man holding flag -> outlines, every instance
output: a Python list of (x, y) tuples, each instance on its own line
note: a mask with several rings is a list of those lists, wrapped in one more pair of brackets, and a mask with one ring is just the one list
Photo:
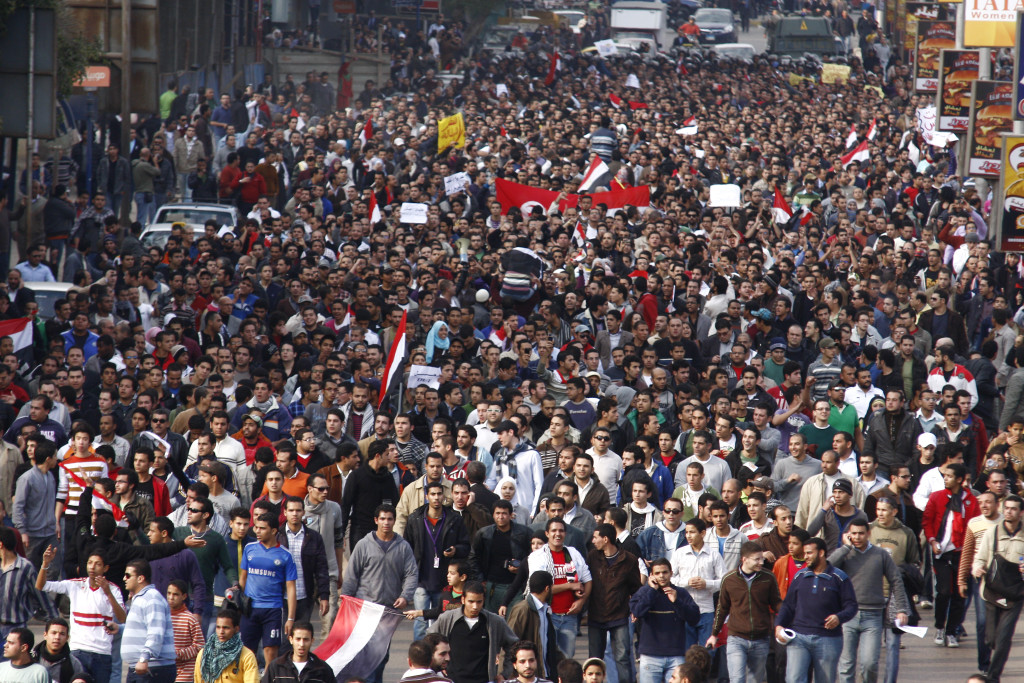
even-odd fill
[[(352, 552), (340, 592), (341, 595), (397, 610), (397, 619), (404, 619), (403, 609), (412, 602), (418, 582), (419, 570), (413, 550), (408, 542), (394, 533), (396, 510), (392, 504), (380, 504), (374, 512), (374, 520), (378, 529), (357, 542)], [(331, 634), (318, 651), (319, 655), (330, 663), (331, 658), (325, 654), (325, 649), (339, 649), (348, 638), (341, 638), (341, 643), (335, 642), (336, 631), (345, 624), (346, 620), (340, 612)], [(382, 683), (384, 669), (389, 658), (390, 633), (386, 633), (388, 648), (372, 673), (364, 670), (360, 675), (366, 676), (366, 683)], [(340, 668), (334, 667), (337, 674)]]

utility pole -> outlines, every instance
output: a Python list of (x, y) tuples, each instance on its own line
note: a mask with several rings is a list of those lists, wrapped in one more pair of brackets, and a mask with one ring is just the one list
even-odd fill
[[(131, 0), (121, 0), (121, 41), (122, 45), (121, 64), (122, 68), (121, 91), (121, 153), (131, 166), (130, 146), (132, 57), (131, 36)], [(130, 223), (131, 204), (132, 200), (131, 189), (130, 181), (123, 190), (120, 221), (123, 226), (128, 227)], [(112, 167), (111, 173), (115, 172)]]

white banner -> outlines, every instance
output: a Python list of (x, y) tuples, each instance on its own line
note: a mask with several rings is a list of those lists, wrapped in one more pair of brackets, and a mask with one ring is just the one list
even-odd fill
[(617, 49), (613, 40), (609, 39), (605, 39), (603, 40), (595, 41), (595, 46), (599, 55), (603, 57), (613, 56), (617, 53)]
[(415, 388), (421, 385), (426, 385), (434, 389), (439, 389), (439, 378), (441, 374), (441, 368), (418, 365), (411, 365), (409, 373), (408, 387)]

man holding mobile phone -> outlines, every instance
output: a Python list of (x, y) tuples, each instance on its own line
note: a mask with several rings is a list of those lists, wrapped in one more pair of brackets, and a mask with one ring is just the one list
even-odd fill
[[(410, 515), (404, 531), (404, 536), (411, 546), (419, 568), (418, 585), (414, 594), (414, 609), (424, 610), (439, 606), (442, 590), (446, 583), (448, 565), (451, 560), (465, 558), (469, 556), (470, 539), (462, 517), (449, 506), (444, 505), (445, 490), (441, 482), (428, 482), (423, 489), (426, 503)], [(420, 640), (426, 633), (429, 624), (422, 618), (417, 618), (414, 624), (414, 638)]]
[(630, 613), (638, 628), (640, 661), (637, 676), (638, 683), (665, 683), (677, 666), (684, 663), (687, 639), (679, 636), (686, 632), (687, 627), (696, 628), (700, 622), (700, 610), (686, 589), (672, 584), (673, 569), (669, 558), (659, 558), (650, 563), (650, 581), (635, 593), (630, 600)]

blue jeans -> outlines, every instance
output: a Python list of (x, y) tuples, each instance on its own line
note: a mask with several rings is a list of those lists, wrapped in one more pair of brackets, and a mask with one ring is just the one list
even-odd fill
[(839, 666), (839, 676), (841, 683), (855, 683), (859, 669), (863, 683), (873, 683), (877, 682), (882, 633), (884, 626), (883, 612), (879, 610), (866, 610), (862, 609), (849, 621), (842, 626), (843, 638), (843, 646)]
[[(110, 680), (111, 676), (112, 660), (111, 655), (100, 654), (81, 650), (76, 650), (71, 652), (81, 663), (84, 670), (90, 674), (97, 683), (103, 683)], [(118, 671), (118, 678), (120, 675), (120, 671)]]
[(887, 640), (886, 659), (885, 683), (897, 683), (898, 679), (899, 665), (899, 654), (900, 650), (902, 633), (895, 633), (891, 628), (886, 630), (885, 636)]
[(786, 683), (807, 683), (809, 669), (813, 668), (813, 683), (835, 683), (839, 658), (843, 647), (843, 640), (842, 636), (832, 637), (798, 634), (787, 646), (787, 666)]
[(637, 683), (669, 683), (674, 669), (685, 662), (685, 658), (681, 656), (672, 656), (660, 657), (644, 655), (640, 655)]
[[(122, 661), (120, 651), (124, 628), (124, 624), (117, 624), (119, 628), (117, 632), (113, 637), (112, 649), (112, 654), (110, 658), (111, 666), (109, 679), (110, 683), (120, 683), (122, 670)], [(102, 683), (103, 679), (96, 677), (96, 683)]]
[(574, 658), (575, 654), (576, 636), (578, 621), (577, 615), (572, 615), (552, 614), (551, 617), (555, 630), (556, 639), (558, 647), (567, 658)]
[(692, 645), (697, 644), (703, 647), (710, 636), (714, 618), (714, 612), (708, 613), (701, 613), (698, 625), (694, 627), (686, 623), (685, 630), (685, 648), (688, 649)]
[[(416, 587), (414, 594), (414, 609), (419, 610), (423, 610), (436, 607), (440, 604), (441, 595), (441, 591), (429, 591), (422, 587)], [(413, 628), (415, 640), (420, 640), (425, 636), (429, 625), (427, 620), (423, 618), (418, 618), (414, 620)]]
[(610, 642), (612, 657), (616, 674), (616, 683), (627, 683), (633, 679), (631, 662), (633, 658), (630, 651), (631, 647), (628, 624), (624, 624), (616, 627), (606, 628), (590, 623), (588, 630), (589, 656), (604, 659), (606, 646)]
[(173, 683), (176, 677), (177, 669), (176, 665), (154, 666), (150, 666), (147, 674), (137, 674), (134, 669), (134, 665), (129, 668), (125, 683)]
[(154, 193), (135, 192), (134, 198), (136, 203), (137, 211), (136, 220), (141, 223), (144, 228), (152, 222), (156, 209), (155, 197)]
[(984, 600), (980, 594), (980, 581), (969, 577), (971, 584), (971, 591), (973, 592), (976, 617), (976, 630), (978, 665), (979, 671), (987, 671), (990, 666), (992, 656), (992, 652), (984, 637), (987, 627), (987, 611)]
[(730, 683), (761, 683), (766, 678), (766, 663), (770, 647), (768, 639), (749, 640), (730, 634), (726, 644), (726, 655), (728, 666)]

